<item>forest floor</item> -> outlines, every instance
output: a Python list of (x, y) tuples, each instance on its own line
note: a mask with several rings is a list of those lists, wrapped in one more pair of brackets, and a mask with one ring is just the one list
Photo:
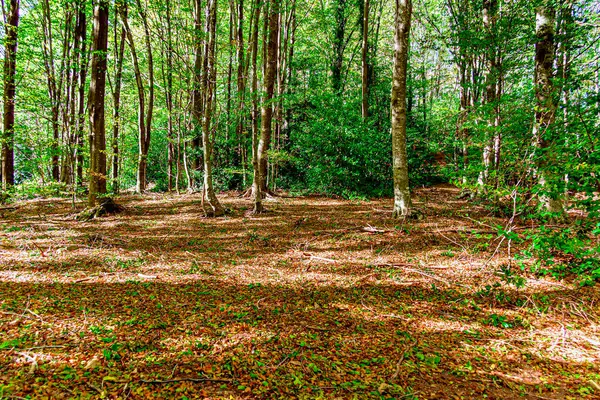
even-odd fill
[(24, 201), (0, 210), (0, 398), (161, 398), (442, 399), (539, 399), (600, 398), (600, 289), (529, 276), (523, 289), (502, 282), (498, 272), (509, 263), (507, 242), (498, 237), (495, 227), (507, 221), (494, 217), (483, 207), (458, 199), (459, 189), (445, 185), (416, 191), (416, 203), (424, 218), (405, 222), (390, 220), (391, 200), (347, 201), (316, 197), (275, 199), (266, 203), (271, 212), (260, 216), (248, 215), (249, 201), (230, 194), (221, 199), (233, 213), (221, 219), (204, 219), (198, 195), (126, 196), (118, 199), (125, 212), (85, 223), (75, 221), (71, 201), (58, 199)]

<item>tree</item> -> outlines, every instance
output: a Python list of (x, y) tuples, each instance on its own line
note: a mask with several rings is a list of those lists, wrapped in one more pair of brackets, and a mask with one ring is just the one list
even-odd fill
[(217, 0), (208, 0), (206, 6), (206, 22), (203, 71), (202, 78), (202, 94), (204, 98), (204, 108), (202, 128), (204, 177), (203, 192), (203, 207), (206, 215), (210, 217), (218, 217), (224, 215), (224, 209), (217, 198), (213, 187), (212, 164), (213, 147), (212, 134), (214, 128), (212, 120), (215, 107), (217, 66), (216, 59), (216, 37), (217, 15)]
[(125, 45), (127, 34), (124, 23), (120, 30), (120, 35), (118, 34), (117, 23), (119, 14), (121, 14), (126, 21), (127, 17), (127, 3), (117, 3), (116, 5), (120, 10), (115, 12), (115, 26), (114, 35), (115, 57), (115, 79), (113, 95), (113, 125), (112, 148), (113, 152), (111, 176), (112, 180), (112, 190), (114, 194), (119, 194), (119, 137), (121, 125), (121, 98), (122, 86), (123, 66)]
[(540, 201), (547, 210), (554, 213), (562, 213), (564, 209), (561, 199), (562, 193), (556, 190), (552, 190), (552, 186), (557, 183), (556, 174), (551, 170), (556, 167), (553, 163), (554, 156), (552, 145), (553, 124), (555, 120), (557, 107), (555, 96), (555, 88), (553, 83), (555, 56), (555, 46), (554, 41), (556, 18), (556, 11), (551, 1), (545, 1), (536, 10), (536, 36), (537, 40), (535, 48), (535, 68), (534, 77), (536, 101), (535, 114), (535, 120), (533, 128), (533, 134), (534, 142), (538, 152), (536, 159), (536, 166), (538, 177), (538, 181), (541, 191)]
[(89, 115), (91, 131), (90, 138), (90, 160), (88, 205), (91, 209), (99, 204), (99, 197), (107, 193), (107, 176), (105, 122), (105, 98), (108, 42), (109, 1), (105, 0), (99, 0), (94, 9), (94, 23), (92, 43), (92, 49), (91, 78), (89, 92)]
[(20, 0), (10, 0), (5, 16), (5, 41), (4, 45), (5, 49), (4, 66), (4, 92), (3, 97), (4, 107), (3, 120), (4, 120), (2, 140), (2, 166), (1, 170), (2, 184), (4, 191), (15, 184), (14, 174), (14, 146), (15, 124), (16, 70), (16, 62), (18, 39), (18, 32)]
[(267, 190), (267, 181), (266, 183), (268, 163), (267, 154), (271, 143), (272, 128), (273, 106), (272, 103), (277, 72), (277, 40), (279, 29), (279, 24), (280, 0), (270, 0), (269, 5), (268, 30), (268, 43), (266, 48), (263, 105), (261, 111), (261, 124), (260, 135), (255, 156), (253, 189), (254, 209), (254, 213), (263, 213), (262, 199)]
[(345, 42), (347, 17), (346, 12), (346, 4), (347, 0), (337, 0), (333, 1), (335, 22), (333, 41), (333, 60), (331, 65), (332, 77), (332, 85), (333, 91), (337, 94), (342, 91), (342, 72), (344, 53), (347, 42)]
[(369, 24), (370, 4), (370, 0), (364, 0), (362, 35), (362, 116), (365, 121), (368, 117), (369, 111), (369, 62), (368, 58), (369, 52)]
[(394, 45), (394, 59), (391, 106), (392, 118), (391, 124), (392, 140), (394, 192), (394, 202), (393, 217), (405, 217), (409, 215), (411, 205), (408, 170), (408, 159), (406, 145), (407, 119), (406, 96), (407, 67), (409, 48), (409, 37), (411, 24), (412, 6), (411, 0), (395, 0), (396, 4)]

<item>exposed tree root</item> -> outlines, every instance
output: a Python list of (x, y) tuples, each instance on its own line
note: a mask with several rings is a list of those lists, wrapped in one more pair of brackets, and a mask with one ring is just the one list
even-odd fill
[(107, 215), (112, 214), (116, 214), (124, 211), (124, 208), (120, 205), (114, 202), (113, 198), (105, 198), (96, 206), (91, 208), (87, 208), (77, 215), (76, 219), (79, 221), (88, 221)]

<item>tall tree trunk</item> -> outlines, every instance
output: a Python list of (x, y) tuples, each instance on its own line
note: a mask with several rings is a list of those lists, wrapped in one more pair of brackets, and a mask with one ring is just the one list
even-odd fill
[(217, 14), (217, 0), (208, 0), (206, 7), (206, 34), (208, 38), (205, 43), (205, 52), (203, 80), (204, 110), (204, 114), (202, 134), (203, 142), (204, 179), (203, 192), (203, 207), (206, 215), (210, 217), (218, 217), (224, 215), (224, 209), (217, 198), (213, 188), (212, 167), (213, 141), (212, 137), (213, 127), (212, 120), (213, 116), (216, 87), (217, 60), (216, 59), (216, 36)]
[[(154, 74), (153, 57), (149, 25), (146, 12), (143, 7), (140, 0), (137, 0), (138, 11), (141, 18), (144, 31), (144, 36), (147, 55), (148, 71), (148, 103), (144, 114), (144, 110), (140, 105), (140, 121), (145, 119), (144, 124), (140, 123), (139, 137), (138, 139), (139, 149), (136, 190), (139, 194), (146, 190), (147, 180), (147, 174), (148, 156), (151, 138), (152, 123), (154, 108)], [(136, 75), (136, 80), (141, 80), (141, 75), (138, 64)], [(144, 91), (143, 83), (137, 87)]]
[[(202, 21), (202, 0), (195, 0), (194, 5), (194, 26), (195, 30), (194, 47), (194, 61), (193, 70), (192, 97), (193, 137), (191, 142), (192, 154), (192, 171), (185, 169), (188, 176), (188, 191), (194, 191), (195, 185), (196, 178), (195, 173), (201, 169), (199, 153), (202, 140), (202, 125), (204, 101), (202, 89), (203, 57), (203, 43), (206, 39), (200, 34), (203, 30)], [(186, 154), (188, 152), (186, 147)]]
[(113, 96), (113, 125), (112, 148), (113, 152), (112, 163), (112, 188), (114, 194), (118, 194), (120, 189), (119, 174), (120, 151), (119, 150), (119, 135), (121, 127), (121, 92), (124, 55), (125, 45), (127, 32), (123, 25), (120, 31), (120, 35), (117, 35), (119, 31), (117, 27), (118, 14), (127, 15), (127, 3), (121, 3), (116, 6), (120, 8), (120, 11), (115, 13), (114, 41), (115, 47), (115, 86)]
[(269, 149), (271, 140), (272, 128), (273, 105), (272, 102), (277, 72), (277, 41), (279, 26), (280, 0), (270, 0), (268, 39), (265, 64), (264, 91), (263, 105), (261, 111), (261, 130), (260, 139), (257, 146), (258, 174), (255, 174), (255, 181), (257, 177), (259, 181), (252, 186), (257, 189), (253, 194), (255, 206), (254, 207), (254, 212), (259, 213), (263, 212), (262, 201), (262, 196), (267, 190), (266, 180), (268, 168), (268, 162), (267, 153)]
[(246, 179), (246, 175), (245, 171), (246, 165), (246, 161), (244, 155), (245, 146), (244, 133), (244, 121), (245, 101), (246, 79), (245, 73), (246, 69), (245, 65), (244, 42), (243, 28), (244, 24), (244, 0), (238, 0), (237, 5), (237, 18), (238, 24), (236, 34), (237, 55), (236, 56), (238, 64), (237, 75), (237, 98), (238, 112), (235, 121), (235, 126), (237, 145), (237, 158), (241, 163), (243, 170), (243, 184), (245, 187)]
[(255, 3), (251, 40), (251, 50), (252, 80), (251, 85), (252, 107), (251, 119), (252, 125), (252, 155), (253, 177), (252, 192), (255, 204), (255, 210), (257, 207), (256, 203), (259, 202), (258, 209), (262, 211), (262, 195), (260, 192), (260, 173), (258, 153), (259, 131), (258, 90), (258, 68), (257, 64), (258, 48), (258, 40), (262, 0), (257, 0)]
[(370, 4), (370, 0), (364, 0), (362, 35), (362, 116), (364, 121), (367, 121), (369, 110), (369, 62), (368, 58), (369, 48), (368, 50), (369, 42), (369, 24)]
[(347, 21), (346, 12), (346, 0), (335, 0), (334, 7), (335, 23), (333, 43), (333, 60), (331, 68), (332, 72), (332, 87), (335, 93), (338, 94), (342, 91), (342, 75), (343, 59), (345, 47), (345, 30)]
[(496, 122), (495, 112), (497, 99), (497, 84), (498, 80), (497, 61), (496, 38), (495, 32), (496, 24), (496, 18), (498, 5), (496, 0), (483, 0), (483, 24), (487, 39), (487, 48), (485, 55), (487, 67), (487, 71), (485, 79), (486, 90), (485, 97), (485, 101), (490, 107), (489, 114), (490, 116), (487, 125), (487, 130), (484, 136), (483, 157), (483, 169), (480, 173), (478, 180), (478, 185), (484, 192), (489, 179), (490, 171), (494, 164), (494, 139), (496, 132), (495, 126)]
[(78, 185), (82, 185), (83, 181), (83, 161), (84, 131), (86, 127), (85, 115), (86, 99), (85, 91), (86, 85), (89, 56), (87, 49), (87, 27), (86, 4), (86, 0), (79, 0), (78, 5), (78, 11), (76, 31), (76, 36), (80, 44), (79, 56), (80, 60), (79, 71), (79, 83), (78, 87), (79, 95), (78, 113), (76, 131), (76, 141), (74, 158), (76, 165), (76, 180)]
[(41, 4), (42, 12), (42, 26), (44, 41), (43, 39), (42, 49), (48, 89), (48, 94), (51, 104), (51, 122), (53, 137), (51, 148), (52, 179), (57, 182), (60, 178), (59, 161), (59, 131), (60, 127), (59, 122), (60, 111), (61, 93), (58, 87), (58, 79), (56, 74), (56, 70), (54, 62), (54, 53), (52, 25), (50, 5), (48, 0), (44, 0)]
[(172, 34), (171, 9), (171, 2), (167, 0), (166, 5), (167, 41), (166, 58), (167, 69), (166, 74), (166, 81), (165, 98), (168, 116), (167, 127), (167, 132), (168, 144), (167, 153), (168, 190), (172, 191), (174, 187), (174, 176), (178, 175), (179, 171), (177, 167), (174, 164), (176, 160), (175, 143), (176, 139), (174, 134), (173, 123), (173, 51), (174, 53)]
[(554, 41), (556, 12), (550, 1), (546, 0), (543, 4), (536, 9), (536, 36), (537, 40), (535, 48), (535, 73), (534, 78), (536, 99), (535, 118), (533, 130), (533, 139), (538, 151), (536, 158), (536, 166), (538, 177), (538, 182), (542, 192), (539, 197), (542, 206), (549, 212), (560, 213), (564, 211), (561, 199), (562, 193), (551, 193), (551, 186), (556, 183), (557, 178), (552, 171), (555, 166), (553, 150), (551, 143), (552, 130), (557, 107), (554, 97), (555, 89), (553, 81), (553, 68), (555, 60), (555, 50)]
[(91, 208), (97, 205), (99, 196), (106, 194), (107, 182), (105, 123), (105, 96), (106, 80), (109, 13), (109, 0), (99, 0), (94, 9), (94, 21), (93, 44), (91, 72), (92, 70), (89, 94), (89, 114), (91, 130), (90, 139), (90, 163), (88, 204)]
[(395, 23), (395, 45), (392, 90), (391, 107), (392, 119), (391, 123), (393, 160), (394, 200), (393, 218), (404, 217), (409, 215), (411, 205), (408, 170), (408, 161), (406, 143), (406, 126), (407, 122), (406, 99), (407, 66), (409, 47), (409, 38), (411, 22), (412, 6), (411, 0), (395, 0), (396, 4)]
[(5, 18), (6, 22), (5, 27), (5, 41), (4, 45), (5, 49), (4, 66), (4, 85), (3, 102), (4, 102), (2, 146), (2, 166), (1, 170), (2, 182), (2, 188), (6, 190), (15, 184), (14, 174), (14, 140), (16, 81), (15, 82), (16, 70), (16, 59), (18, 39), (19, 12), (20, 4), (20, 0), (10, 0), (8, 9)]

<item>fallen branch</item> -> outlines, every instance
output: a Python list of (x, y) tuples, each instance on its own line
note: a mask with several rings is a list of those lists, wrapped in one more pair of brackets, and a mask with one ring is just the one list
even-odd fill
[(150, 275), (138, 274), (138, 277), (146, 279), (158, 279), (158, 276), (152, 275)]
[(304, 258), (305, 257), (310, 257), (308, 258), (313, 259), (328, 262), (332, 263), (336, 263), (338, 261), (336, 260), (330, 259), (313, 255), (309, 253), (303, 253)]
[(149, 384), (164, 384), (182, 382), (215, 382), (226, 383), (230, 383), (233, 381), (230, 379), (204, 378), (174, 378), (176, 379), (158, 380), (139, 380), (139, 382)]
[(414, 268), (408, 268), (410, 267), (392, 265), (392, 267), (397, 267), (405, 269), (405, 270), (419, 274), (444, 283), (452, 287), (452, 283), (442, 278), (436, 276), (419, 270)]
[(325, 328), (314, 326), (308, 325), (304, 325), (304, 327), (312, 330), (323, 331), (328, 331), (331, 329)]
[(388, 232), (388, 231), (380, 229), (377, 228), (370, 225), (367, 226), (360, 229), (363, 231), (369, 233), (378, 233), (382, 234)]

